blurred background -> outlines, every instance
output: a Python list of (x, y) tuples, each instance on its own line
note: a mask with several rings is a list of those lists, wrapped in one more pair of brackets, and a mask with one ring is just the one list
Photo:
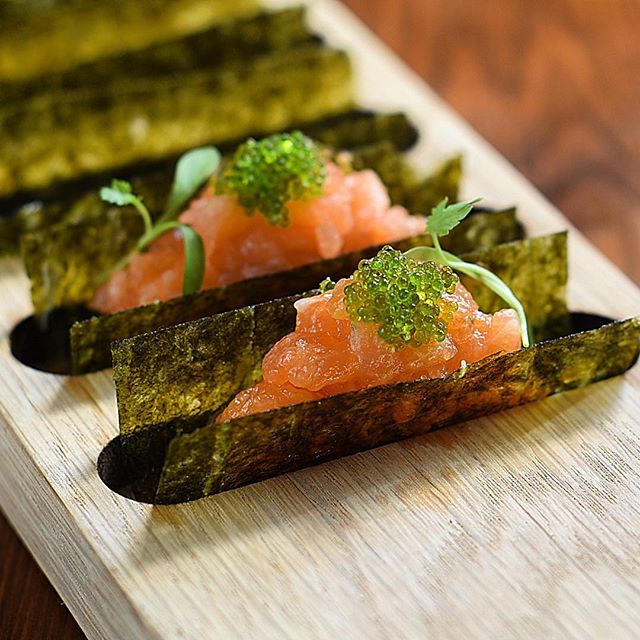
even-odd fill
[(640, 283), (640, 34), (640, 2), (633, 0), (446, 0), (343, 0), (446, 101), (504, 155), (592, 241), (634, 281)]
[[(342, 0), (353, 10), (457, 111), (563, 211), (580, 230), (636, 282), (640, 284), (640, 100), (640, 2), (634, 0), (432, 0)], [(84, 637), (39, 569), (0, 514), (0, 638), (80, 638)], [(157, 36), (147, 32), (135, 34), (151, 47), (155, 37), (167, 39), (198, 29), (197, 25), (222, 18), (210, 12), (213, 4), (202, 1), (192, 22), (171, 18), (169, 30)], [(27, 6), (26, 0), (0, 0), (0, 54), (21, 45), (2, 23), (7, 7)], [(36, 74), (49, 64), (54, 79), (57, 61), (43, 50), (22, 62)], [(108, 52), (113, 43), (93, 41), (105, 51), (77, 46), (78, 65)], [(253, 10), (254, 0), (235, 3), (233, 10), (240, 16)], [(16, 98), (0, 80), (0, 106)], [(138, 119), (129, 134), (142, 136), (146, 123)], [(170, 3), (153, 0), (149, 4), (166, 11)], [(90, 168), (96, 161), (97, 155), (80, 159)], [(63, 155), (55, 170), (64, 173), (66, 159)], [(305, 40), (308, 35), (300, 33), (291, 37)], [(6, 65), (7, 77), (16, 71)], [(74, 27), (62, 24), (60, 32)]]

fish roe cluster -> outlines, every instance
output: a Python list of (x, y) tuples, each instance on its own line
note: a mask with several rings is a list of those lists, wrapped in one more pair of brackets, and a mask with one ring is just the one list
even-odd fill
[(235, 195), (250, 216), (260, 211), (271, 224), (286, 227), (290, 221), (287, 203), (307, 200), (322, 195), (323, 187), (327, 177), (326, 163), (320, 148), (310, 139), (300, 132), (292, 132), (270, 136), (259, 141), (250, 139), (240, 146), (219, 180), (217, 189), (219, 193)]
[(374, 258), (361, 261), (351, 283), (345, 287), (345, 306), (351, 320), (378, 324), (378, 336), (396, 349), (406, 346), (416, 347), (433, 340), (441, 342), (445, 339), (449, 323), (457, 309), (455, 302), (445, 299), (442, 294), (454, 292), (458, 278), (450, 268), (431, 262), (420, 262), (409, 259), (401, 252), (386, 246)]

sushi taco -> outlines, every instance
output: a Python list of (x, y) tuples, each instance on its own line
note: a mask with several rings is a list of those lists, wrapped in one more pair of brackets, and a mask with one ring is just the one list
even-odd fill
[[(219, 288), (236, 282), (296, 268), (311, 263), (420, 234), (424, 227), (424, 218), (410, 215), (403, 207), (391, 205), (387, 189), (375, 172), (351, 170), (332, 161), (316, 143), (299, 132), (271, 136), (260, 141), (249, 139), (219, 172), (215, 172), (213, 151), (201, 150), (207, 170), (214, 174), (204, 191), (179, 215), (177, 231), (160, 235), (149, 243), (144, 239), (122, 269), (116, 269), (94, 294), (88, 306), (104, 313), (111, 313), (161, 300), (167, 300), (205, 289)], [(203, 250), (195, 267), (190, 264), (186, 228), (200, 235)], [(115, 204), (122, 202), (142, 204), (122, 193), (116, 181), (115, 188), (103, 189), (103, 196)], [(169, 201), (166, 218), (172, 219), (176, 207)], [(192, 267), (198, 273), (191, 283), (186, 280)], [(146, 233), (154, 234), (150, 222)]]
[[(419, 132), (403, 112), (380, 113), (361, 109), (351, 109), (337, 115), (326, 116), (298, 126), (301, 131), (318, 142), (332, 148), (357, 150), (357, 162), (366, 167), (374, 167), (390, 188), (391, 198), (405, 198), (408, 191), (414, 192), (422, 199), (429, 190), (428, 185), (418, 191), (411, 187), (415, 179), (408, 167), (398, 161), (399, 154), (415, 146)], [(18, 253), (23, 236), (35, 234), (35, 244), (52, 227), (60, 225), (79, 226), (79, 233), (84, 224), (101, 223), (106, 231), (118, 231), (111, 206), (99, 198), (99, 189), (114, 173), (85, 176), (76, 180), (62, 182), (8, 201), (0, 198), (0, 255)], [(117, 176), (131, 182), (136, 193), (140, 194), (151, 211), (162, 211), (171, 183), (178, 155), (170, 155), (153, 162), (137, 162), (117, 169)], [(453, 157), (447, 161), (440, 176), (434, 176), (434, 190), (442, 192), (441, 182), (448, 182), (455, 189), (460, 171), (460, 159)], [(224, 154), (231, 154), (242, 140), (221, 141), (208, 139), (207, 144), (214, 144)], [(262, 137), (276, 131), (271, 129), (262, 131), (255, 129), (250, 135)], [(78, 241), (69, 244), (68, 250), (78, 249)]]
[[(110, 234), (90, 224), (75, 250), (70, 244), (74, 227), (64, 226), (26, 237), (24, 258), (32, 281), (32, 294), (37, 311), (83, 305), (84, 311), (71, 310), (71, 317), (85, 319), (72, 328), (73, 371), (77, 374), (110, 366), (109, 345), (113, 340), (307, 290), (326, 274), (339, 278), (350, 273), (361, 259), (375, 254), (381, 245), (392, 242), (411, 246), (424, 244), (424, 218), (391, 201), (390, 190), (395, 199), (427, 203), (443, 196), (455, 197), (460, 172), (458, 159), (448, 162), (427, 181), (413, 176), (397, 152), (382, 144), (383, 157), (369, 149), (336, 153), (299, 132), (272, 135), (259, 141), (250, 139), (224, 160), (214, 147), (195, 149), (178, 160), (172, 191), (162, 213), (150, 211), (128, 181), (115, 180), (100, 192), (105, 201), (123, 210), (113, 209), (118, 231)], [(450, 238), (449, 247), (462, 250), (518, 238), (521, 232), (513, 210), (473, 215)], [(379, 173), (366, 165), (379, 165)], [(387, 185), (379, 174), (390, 177)]]
[(440, 240), (469, 213), (471, 202), (449, 206), (443, 202), (428, 219), (427, 228), (434, 244), (403, 252), (385, 246), (374, 258), (362, 261), (350, 276), (337, 282), (323, 281), (321, 290), (240, 310), (123, 341), (113, 347), (121, 435), (118, 440), (120, 485), (126, 480), (137, 499), (160, 503), (190, 500), (514, 406), (620, 374), (632, 366), (638, 356), (639, 318), (619, 322), (568, 313), (565, 296), (567, 270), (566, 233), (521, 241), (460, 257), (442, 249)]

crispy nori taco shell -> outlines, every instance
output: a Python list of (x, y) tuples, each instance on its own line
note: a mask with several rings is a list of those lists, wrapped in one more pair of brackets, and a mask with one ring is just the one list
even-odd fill
[(21, 82), (3, 82), (0, 76), (0, 92), (3, 109), (12, 101), (24, 101), (31, 100), (38, 96), (67, 91), (77, 91), (79, 87), (100, 87), (105, 90), (112, 86), (135, 82), (139, 79), (159, 78), (171, 74), (179, 74), (199, 68), (221, 67), (229, 62), (318, 40), (312, 33), (306, 23), (306, 9), (302, 7), (292, 7), (277, 11), (263, 11), (258, 14), (232, 21), (227, 21), (201, 31), (159, 43), (144, 49), (114, 55), (77, 66), (62, 72), (54, 72)]
[[(98, 188), (108, 183), (114, 174), (104, 175), (98, 174), (81, 180), (58, 184), (52, 188), (15, 199), (0, 201), (0, 254), (18, 251), (20, 236), (46, 228), (54, 224), (74, 224), (106, 215), (113, 208), (99, 199)], [(321, 119), (298, 127), (309, 136), (332, 148), (339, 149), (361, 149), (362, 159), (358, 163), (374, 168), (379, 166), (386, 176), (404, 174), (400, 182), (415, 186), (415, 174), (405, 165), (398, 168), (398, 160), (382, 159), (383, 150), (396, 154), (413, 146), (418, 138), (417, 130), (403, 113), (380, 114), (369, 111), (348, 111), (336, 116)], [(142, 195), (151, 211), (160, 211), (168, 194), (177, 157), (170, 156), (157, 163), (125, 167), (117, 172), (118, 177), (129, 180), (137, 193)], [(461, 164), (454, 157), (442, 171), (451, 184), (450, 193), (456, 194)], [(229, 152), (237, 147), (238, 141), (218, 145), (223, 152)], [(259, 136), (271, 132), (267, 131), (255, 131), (252, 135)], [(434, 188), (427, 185), (419, 185), (420, 189)]]
[(0, 4), (0, 82), (22, 80), (66, 69), (119, 52), (139, 50), (167, 40), (203, 30), (215, 24), (256, 13), (260, 9), (257, 0), (133, 0), (125, 2), (121, 0), (49, 0), (45, 1), (3, 0)]
[[(640, 335), (640, 318), (617, 322), (591, 317), (596, 328), (537, 343), (529, 349), (489, 358), (443, 378), (374, 387), (215, 424), (219, 411), (239, 390), (256, 382), (262, 357), (275, 341), (293, 328), (295, 315), (290, 298), (114, 344), (115, 371), (121, 421), (121, 436), (104, 451), (99, 462), (100, 474), (110, 487), (140, 500), (161, 504), (184, 502), (248, 484), (270, 477), (486, 415), (624, 373), (637, 360)], [(155, 423), (135, 423), (154, 415)], [(553, 277), (554, 263), (549, 261), (547, 273)], [(143, 405), (154, 404), (154, 411), (148, 412)], [(148, 349), (157, 349), (150, 358)], [(151, 375), (148, 366), (157, 366)]]
[[(88, 301), (113, 267), (133, 248), (142, 231), (141, 223), (134, 220), (138, 215), (133, 208), (122, 209), (97, 201), (97, 194), (87, 200), (86, 218), (77, 223), (56, 225), (23, 235), (21, 248), (26, 270), (31, 280), (31, 293), (35, 312), (40, 313), (56, 307), (82, 304)], [(447, 161), (426, 179), (420, 179), (394, 146), (388, 142), (365, 147), (366, 161), (358, 149), (350, 152), (361, 168), (368, 167), (377, 171), (394, 196), (393, 204), (422, 204), (420, 211), (428, 211), (444, 197), (454, 200), (457, 195), (461, 171), (460, 157), (455, 157)], [(141, 191), (150, 210), (163, 211), (157, 188)], [(107, 242), (98, 242), (97, 238), (107, 238)]]
[(353, 106), (351, 63), (346, 53), (315, 43), (229, 62), (221, 68), (192, 70), (160, 78), (139, 79), (131, 83), (123, 82), (113, 87), (92, 87), (40, 96), (26, 102), (10, 103), (0, 110), (0, 135), (4, 142), (0, 150), (0, 196), (8, 197), (23, 189), (43, 188), (58, 181), (107, 170), (138, 161), (153, 160), (210, 142), (221, 143), (244, 137), (255, 131), (277, 130), (339, 113)]
[[(327, 275), (337, 278), (344, 277), (352, 273), (361, 259), (375, 255), (380, 247), (373, 247), (364, 251), (347, 254), (331, 260), (320, 261), (303, 267), (241, 282), (222, 288), (208, 290), (189, 296), (152, 304), (90, 319), (73, 325), (71, 331), (72, 369), (75, 374), (87, 373), (111, 366), (110, 345), (113, 341), (219, 313), (225, 311), (263, 302), (314, 288)], [(448, 237), (443, 245), (460, 253), (468, 251), (472, 248), (491, 246), (520, 236), (521, 229), (516, 219), (514, 209), (501, 212), (477, 213), (471, 216)], [(403, 242), (395, 243), (397, 247), (406, 249), (430, 242), (427, 236), (418, 236)]]
[[(125, 438), (137, 431), (146, 430), (146, 426), (223, 408), (240, 390), (259, 380), (263, 356), (281, 337), (294, 330), (296, 313), (292, 303), (305, 294), (295, 296), (229, 312), (121, 341), (113, 345), (114, 376), (118, 397), (120, 431)], [(544, 237), (508, 243), (466, 255), (465, 259), (478, 263), (492, 270), (511, 287), (526, 309), (534, 339), (543, 339), (564, 334), (568, 328), (568, 314), (566, 304), (567, 261), (566, 233), (560, 233)], [(482, 309), (493, 312), (505, 306), (496, 296), (476, 280), (463, 279)]]

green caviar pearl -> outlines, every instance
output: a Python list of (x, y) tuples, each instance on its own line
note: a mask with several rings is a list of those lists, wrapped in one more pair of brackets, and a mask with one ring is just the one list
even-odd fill
[(331, 290), (335, 289), (336, 283), (329, 277), (326, 278), (321, 282), (319, 287), (322, 294), (326, 293)]
[(235, 195), (250, 216), (258, 212), (264, 215), (271, 224), (285, 227), (291, 222), (287, 203), (304, 201), (322, 195), (327, 175), (326, 165), (320, 148), (310, 139), (299, 132), (274, 135), (258, 141), (250, 139), (239, 147), (230, 163), (223, 172), (217, 183), (217, 193)]
[(441, 342), (446, 338), (448, 326), (457, 308), (455, 303), (442, 297), (443, 293), (454, 293), (458, 278), (450, 268), (431, 262), (416, 262), (407, 258), (404, 254), (386, 246), (372, 260), (362, 260), (353, 276), (353, 282), (345, 288), (345, 307), (352, 320), (377, 324), (379, 337), (397, 349), (408, 345), (416, 347), (434, 340)]

